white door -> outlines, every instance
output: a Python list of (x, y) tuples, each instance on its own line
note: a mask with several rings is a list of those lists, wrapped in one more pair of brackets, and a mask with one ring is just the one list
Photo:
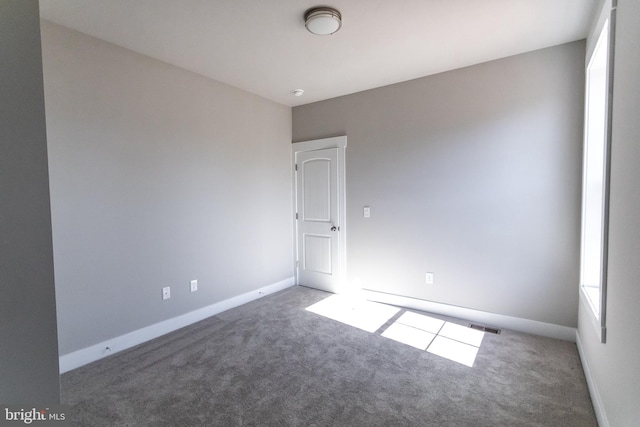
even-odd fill
[(341, 260), (341, 242), (340, 205), (341, 199), (339, 183), (338, 148), (329, 148), (313, 151), (296, 152), (296, 192), (298, 284), (332, 292), (338, 292), (342, 269)]

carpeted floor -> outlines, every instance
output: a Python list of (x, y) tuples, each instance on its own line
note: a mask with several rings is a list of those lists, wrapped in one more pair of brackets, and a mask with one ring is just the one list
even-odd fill
[(310, 312), (304, 309), (331, 294), (302, 287), (294, 287), (221, 314), (118, 354), (62, 375), (62, 401), (69, 406), (68, 415), (73, 425), (86, 426), (490, 426), (597, 426), (575, 344), (504, 330), (500, 335), (486, 334), (472, 368), (383, 337), (379, 332), (369, 333)]

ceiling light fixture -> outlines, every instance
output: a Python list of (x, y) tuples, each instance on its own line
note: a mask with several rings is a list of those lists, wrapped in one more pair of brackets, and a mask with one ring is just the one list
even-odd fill
[(303, 89), (296, 89), (292, 91), (292, 94), (297, 97), (303, 95), (304, 91)]
[(341, 28), (342, 22), (341, 15), (338, 10), (328, 7), (317, 7), (308, 10), (304, 15), (305, 25), (308, 31), (314, 34), (321, 35), (329, 35), (335, 33)]

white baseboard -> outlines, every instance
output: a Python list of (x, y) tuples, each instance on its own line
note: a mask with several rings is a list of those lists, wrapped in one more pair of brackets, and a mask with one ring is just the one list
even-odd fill
[(488, 326), (503, 328), (572, 342), (576, 341), (576, 328), (569, 327), (526, 319), (497, 314), (461, 307), (403, 296), (394, 295), (376, 291), (363, 289), (361, 294), (369, 300), (447, 316), (473, 321)]
[(576, 342), (579, 354), (586, 380), (597, 420), (600, 427), (608, 427), (610, 426), (597, 385), (594, 380), (591, 371), (590, 365), (586, 356), (578, 330), (576, 332)]
[(233, 297), (194, 311), (157, 323), (76, 351), (60, 356), (59, 361), (61, 374), (118, 352), (132, 347), (171, 332), (212, 316), (295, 285), (295, 278), (292, 277), (244, 294)]

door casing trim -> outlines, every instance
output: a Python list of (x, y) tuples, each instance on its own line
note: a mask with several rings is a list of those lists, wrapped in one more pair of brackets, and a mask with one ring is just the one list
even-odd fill
[(344, 288), (343, 284), (346, 283), (347, 263), (347, 241), (346, 236), (347, 232), (346, 213), (346, 159), (347, 135), (341, 136), (297, 142), (292, 143), (292, 162), (293, 198), (292, 213), (294, 220), (294, 231), (293, 235), (295, 284), (299, 284), (299, 273), (298, 269), (299, 259), (298, 236), (298, 221), (296, 220), (297, 206), (297, 173), (295, 169), (297, 158), (297, 154), (303, 152), (315, 151), (330, 148), (338, 148), (338, 162), (337, 166), (338, 172), (338, 212), (340, 232), (338, 236), (339, 246), (338, 260), (340, 264), (338, 272), (339, 287)]

